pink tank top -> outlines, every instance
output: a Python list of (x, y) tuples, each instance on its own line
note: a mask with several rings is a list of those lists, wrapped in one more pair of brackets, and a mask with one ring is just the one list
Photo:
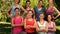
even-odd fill
[[(16, 18), (15, 16), (13, 21), (15, 25), (16, 24), (21, 24), (22, 22), (22, 17)], [(22, 32), (22, 27), (18, 26), (14, 27), (13, 26), (13, 31), (16, 32)]]

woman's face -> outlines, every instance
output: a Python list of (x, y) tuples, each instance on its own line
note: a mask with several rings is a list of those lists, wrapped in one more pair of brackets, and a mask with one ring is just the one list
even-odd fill
[(30, 16), (31, 18), (33, 14), (32, 11), (29, 11), (27, 15), (28, 19)]
[(19, 3), (21, 1), (19, 0), (14, 0), (15, 3)]
[(16, 15), (19, 15), (19, 9), (16, 9), (15, 12)]
[(38, 5), (42, 6), (43, 4), (41, 0), (40, 2), (39, 0)]
[(40, 19), (44, 19), (44, 14), (43, 13), (39, 15)]
[(27, 1), (26, 6), (29, 6), (30, 4), (30, 2), (28, 2)]
[(49, 0), (49, 5), (52, 6), (53, 4), (53, 0)]
[(47, 17), (48, 21), (51, 21), (51, 15), (48, 15), (48, 19)]

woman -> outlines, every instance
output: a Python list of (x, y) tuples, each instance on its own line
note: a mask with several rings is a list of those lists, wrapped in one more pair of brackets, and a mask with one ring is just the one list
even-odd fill
[(32, 18), (33, 13), (32, 10), (29, 10), (27, 14), (27, 18), (25, 18), (24, 23), (24, 27), (27, 34), (34, 34), (35, 30), (34, 32), (35, 26), (35, 24), (36, 22), (34, 18)]
[(42, 0), (39, 0), (38, 2), (38, 6), (34, 8), (36, 19), (38, 22), (40, 18), (39, 19), (39, 15), (40, 13), (44, 13), (45, 10), (43, 6)]
[(49, 15), (47, 17), (48, 22), (47, 20), (48, 24), (48, 33), (46, 34), (55, 34), (56, 28), (56, 26), (54, 22), (50, 20), (53, 18), (51, 17), (53, 16)]
[(19, 10), (20, 12), (19, 8), (15, 8), (15, 10), (14, 10), (16, 15), (14, 15), (16, 16), (12, 18), (12, 26), (13, 30), (12, 28), (12, 34), (18, 34), (22, 32), (24, 30), (22, 29), (23, 23), (23, 19), (19, 14)]
[[(50, 14), (51, 16), (52, 14), (52, 20), (53, 22), (55, 18), (56, 19), (60, 14), (56, 7), (53, 5), (53, 0), (49, 0), (49, 3), (47, 8), (46, 9), (46, 15)], [(54, 12), (56, 12), (58, 14), (57, 17), (54, 18)]]
[(44, 19), (44, 14), (42, 13), (40, 13), (39, 18), (40, 16), (40, 21), (37, 21), (36, 28), (37, 34), (47, 34), (48, 28), (48, 24)]
[(34, 12), (34, 9), (30, 7), (30, 2), (31, 4), (30, 0), (27, 0), (26, 3), (26, 4), (25, 8), (27, 12), (25, 13), (23, 15), (25, 19), (27, 17), (27, 13), (30, 9), (31, 10)]
[[(6, 13), (8, 16), (8, 17), (12, 18), (10, 17), (15, 16), (14, 10), (15, 8), (19, 8), (20, 10), (20, 7), (23, 11), (27, 11), (20, 5), (19, 4), (20, 0), (14, 0), (14, 4), (8, 8), (8, 11), (7, 9)], [(9, 13), (10, 11), (10, 15)]]

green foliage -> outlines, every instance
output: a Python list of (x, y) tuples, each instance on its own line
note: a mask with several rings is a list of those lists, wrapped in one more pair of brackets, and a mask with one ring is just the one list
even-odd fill
[[(13, 0), (0, 0), (0, 21), (6, 21), (8, 19), (9, 20), (6, 15), (5, 12), (7, 8), (13, 4), (14, 4)], [(30, 6), (33, 8), (35, 6), (37, 6), (38, 0), (30, 0), (31, 2)], [(26, 0), (20, 0), (20, 3), (18, 4), (25, 6)], [(48, 0), (43, 0), (43, 5), (46, 7), (48, 3)], [(58, 22), (56, 23), (60, 23), (60, 20), (59, 22), (60, 19), (58, 19), (54, 21)], [(55, 1), (54, 4), (56, 7)]]

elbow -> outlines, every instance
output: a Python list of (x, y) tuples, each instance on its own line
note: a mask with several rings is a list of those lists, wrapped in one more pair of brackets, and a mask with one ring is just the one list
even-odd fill
[(53, 30), (56, 31), (56, 29)]
[(24, 28), (25, 29), (26, 29), (25, 25)]
[(48, 29), (45, 29), (45, 32), (48, 32)]
[(39, 32), (38, 28), (37, 30), (36, 28), (36, 32)]

